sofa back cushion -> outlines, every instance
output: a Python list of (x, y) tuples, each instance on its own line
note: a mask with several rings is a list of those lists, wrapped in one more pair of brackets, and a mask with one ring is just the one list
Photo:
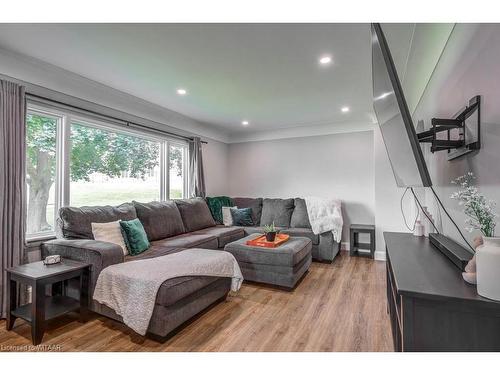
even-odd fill
[(171, 201), (155, 201), (147, 203), (133, 202), (138, 216), (147, 234), (149, 241), (154, 241), (166, 238), (185, 233), (184, 225), (178, 208), (175, 202), (170, 200)]
[(295, 207), (292, 214), (291, 219), (290, 227), (295, 228), (311, 228), (311, 226), (308, 215), (306, 203), (304, 199), (300, 198), (295, 198), (294, 203)]
[(252, 219), (255, 226), (259, 226), (260, 225), (262, 210), (262, 206), (263, 198), (251, 198), (237, 197), (232, 199), (235, 207), (242, 208), (252, 208)]
[(290, 225), (291, 218), (294, 208), (294, 199), (273, 199), (265, 198), (263, 201), (262, 214), (260, 224), (262, 226), (266, 225), (270, 225), (274, 222), (274, 226), (285, 227), (289, 227)]
[(174, 200), (179, 210), (186, 232), (190, 232), (202, 229), (209, 227), (215, 226), (216, 224), (208, 207), (204, 199), (200, 198), (194, 198), (190, 199)]
[(57, 223), (58, 228), (57, 233), (58, 237), (70, 239), (94, 239), (92, 231), (92, 223), (105, 223), (120, 220), (131, 220), (137, 218), (136, 210), (132, 203), (125, 203), (118, 206), (97, 206), (69, 207), (64, 207), (60, 208)]

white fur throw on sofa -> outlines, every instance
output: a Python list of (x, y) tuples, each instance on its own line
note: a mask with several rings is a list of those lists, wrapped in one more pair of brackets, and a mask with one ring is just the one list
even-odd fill
[(305, 197), (306, 205), (310, 223), (314, 234), (319, 234), (332, 231), (335, 241), (340, 242), (342, 233), (343, 221), (341, 209), (341, 201), (337, 199), (329, 199), (317, 197)]

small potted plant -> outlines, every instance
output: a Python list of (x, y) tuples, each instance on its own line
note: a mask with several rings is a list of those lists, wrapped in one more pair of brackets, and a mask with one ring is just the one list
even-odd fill
[(265, 225), (263, 228), (266, 237), (266, 241), (270, 242), (274, 242), (276, 237), (277, 231), (273, 221), (273, 223), (270, 225)]
[[(482, 245), (478, 246), (476, 254), (470, 263), (476, 263), (477, 288), (478, 294), (491, 299), (500, 300), (500, 237), (495, 237), (496, 219), (497, 215), (494, 211), (495, 205), (494, 201), (487, 201), (485, 197), (481, 194), (473, 183), (475, 176), (470, 172), (465, 175), (458, 178), (451, 182), (459, 186), (459, 190), (451, 195), (451, 198), (459, 200), (459, 205), (464, 207), (464, 213), (467, 217), (466, 222), (467, 226), (466, 229), (470, 232), (478, 229), (482, 234)], [(469, 264), (468, 267), (473, 265)]]

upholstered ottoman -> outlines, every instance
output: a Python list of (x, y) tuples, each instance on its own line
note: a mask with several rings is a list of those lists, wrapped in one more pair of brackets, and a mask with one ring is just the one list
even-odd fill
[(238, 262), (245, 280), (270, 284), (292, 289), (310, 267), (312, 257), (311, 253), (312, 245), (310, 238), (300, 237), (291, 237), (287, 242), (276, 248), (264, 248), (246, 245), (246, 242), (261, 235), (262, 234), (256, 233), (230, 243), (225, 246), (224, 250), (232, 253)]

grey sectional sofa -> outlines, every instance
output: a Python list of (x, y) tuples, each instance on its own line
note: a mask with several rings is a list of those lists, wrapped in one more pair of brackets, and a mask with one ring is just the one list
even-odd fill
[[(317, 236), (312, 233), (305, 209), (305, 203), (300, 199), (289, 199), (233, 198), (238, 207), (252, 207), (254, 227), (227, 227), (216, 224), (205, 201), (200, 198), (148, 203), (131, 202), (116, 207), (108, 206), (82, 207), (64, 207), (60, 209), (57, 221), (57, 239), (43, 243), (42, 248), (43, 256), (58, 254), (66, 258), (84, 261), (92, 264), (89, 283), (90, 287), (89, 295), (92, 295), (100, 272), (106, 267), (115, 264), (140, 259), (152, 258), (181, 251), (187, 248), (223, 249), (226, 244), (242, 238), (248, 234), (260, 232), (261, 226), (274, 222), (282, 231), (292, 235), (309, 237), (313, 242), (312, 257), (318, 260), (332, 261), (339, 250), (339, 244), (334, 241), (331, 233)], [(148, 330), (151, 335), (162, 338), (168, 337), (175, 329), (214, 303), (225, 298), (230, 289), (230, 278), (189, 276), (172, 279), (164, 282), (160, 288)], [(119, 220), (130, 220), (136, 218), (141, 220), (151, 244), (149, 249), (137, 256), (124, 256), (121, 248), (115, 244), (94, 240), (91, 228), (91, 222), (107, 222)], [(117, 320), (122, 320), (110, 308), (91, 300), (91, 310)]]

